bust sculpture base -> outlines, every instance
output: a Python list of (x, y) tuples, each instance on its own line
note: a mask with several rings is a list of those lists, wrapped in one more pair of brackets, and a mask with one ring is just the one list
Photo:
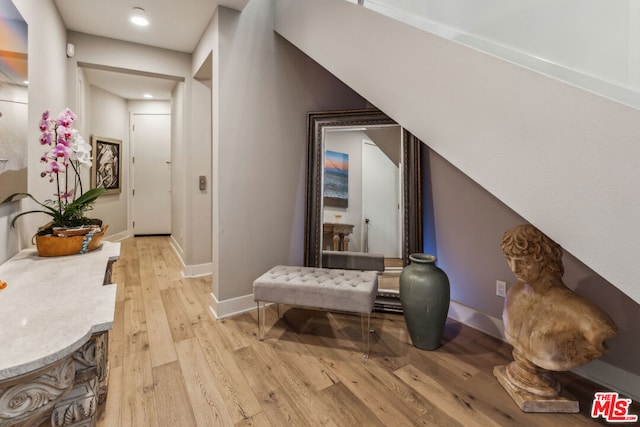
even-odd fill
[(579, 413), (579, 402), (569, 395), (566, 391), (562, 390), (558, 396), (554, 397), (544, 397), (533, 394), (513, 385), (508, 378), (506, 371), (507, 366), (494, 366), (493, 374), (523, 412), (534, 413)]

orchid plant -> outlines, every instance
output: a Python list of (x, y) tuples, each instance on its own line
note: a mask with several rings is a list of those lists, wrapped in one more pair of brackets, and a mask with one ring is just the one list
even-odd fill
[(43, 208), (22, 212), (12, 219), (12, 227), (18, 218), (24, 215), (37, 212), (49, 215), (52, 219), (50, 226), (61, 227), (75, 227), (90, 224), (96, 221), (85, 217), (85, 212), (92, 209), (97, 198), (107, 190), (103, 188), (93, 188), (84, 193), (80, 172), (82, 167), (91, 167), (91, 147), (73, 126), (77, 117), (70, 109), (66, 108), (59, 114), (57, 118), (53, 118), (48, 110), (43, 113), (39, 126), (41, 134), (39, 140), (40, 144), (47, 149), (40, 160), (45, 164), (45, 169), (41, 172), (40, 176), (55, 184), (54, 198), (41, 202), (28, 193), (15, 193), (6, 200), (12, 200), (16, 197), (23, 196), (29, 197)]

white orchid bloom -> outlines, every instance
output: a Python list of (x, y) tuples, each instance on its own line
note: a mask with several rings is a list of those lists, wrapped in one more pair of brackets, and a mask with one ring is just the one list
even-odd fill
[(82, 165), (90, 167), (92, 166), (91, 151), (91, 146), (84, 139), (75, 128), (72, 130), (71, 145), (71, 159), (78, 161)]

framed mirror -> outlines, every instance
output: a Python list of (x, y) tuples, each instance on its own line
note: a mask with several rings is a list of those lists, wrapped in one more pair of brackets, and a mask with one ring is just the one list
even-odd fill
[[(355, 110), (313, 112), (308, 114), (308, 141), (304, 264), (308, 266), (323, 267), (323, 253), (345, 252), (357, 257), (359, 253), (384, 257), (384, 271), (379, 282), (379, 296), (376, 302), (376, 310), (401, 311), (398, 294), (397, 275), (408, 262), (409, 254), (423, 251), (422, 215), (422, 194), (420, 160), (422, 142), (378, 109)], [(382, 280), (389, 275), (392, 280)]]

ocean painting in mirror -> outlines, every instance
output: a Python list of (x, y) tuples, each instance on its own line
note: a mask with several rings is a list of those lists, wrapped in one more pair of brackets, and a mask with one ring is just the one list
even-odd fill
[(324, 178), (324, 205), (329, 207), (348, 208), (348, 187), (349, 165), (349, 159), (348, 154), (327, 150), (325, 153)]

